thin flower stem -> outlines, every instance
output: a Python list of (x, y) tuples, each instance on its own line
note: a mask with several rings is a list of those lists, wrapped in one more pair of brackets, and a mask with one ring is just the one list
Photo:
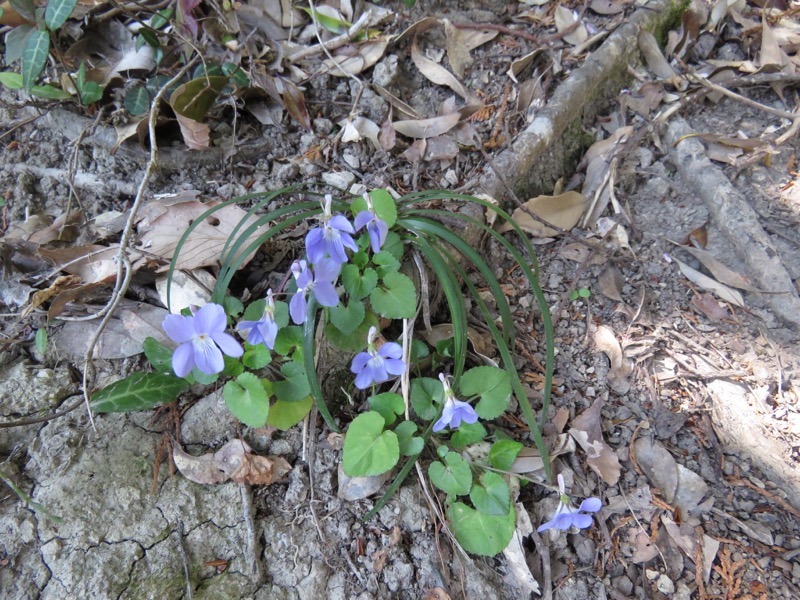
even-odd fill
[(313, 295), (309, 295), (307, 306), (307, 314), (304, 326), (303, 354), (304, 358), (304, 363), (312, 395), (319, 411), (329, 428), (336, 433), (341, 433), (340, 429), (336, 424), (325, 402), (317, 374), (314, 356), (315, 340), (315, 328), (317, 305)]

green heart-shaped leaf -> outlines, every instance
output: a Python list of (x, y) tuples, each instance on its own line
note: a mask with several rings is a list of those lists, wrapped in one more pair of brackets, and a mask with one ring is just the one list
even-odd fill
[(379, 412), (370, 411), (360, 415), (353, 420), (345, 436), (343, 456), (343, 469), (348, 476), (355, 477), (379, 475), (392, 469), (400, 458), (398, 438), (393, 431), (383, 431), (385, 423)]
[(411, 405), (416, 413), (421, 419), (429, 421), (435, 418), (438, 413), (438, 407), (443, 401), (443, 387), (440, 381), (430, 378), (416, 378), (411, 381), (410, 398)]
[(307, 374), (303, 365), (296, 362), (287, 362), (281, 368), (281, 373), (286, 379), (274, 382), (273, 387), (276, 398), (288, 402), (297, 402), (302, 400), (309, 396), (311, 392)]
[(411, 279), (402, 273), (390, 272), (384, 277), (381, 286), (375, 288), (370, 295), (371, 307), (382, 316), (392, 319), (414, 318), (416, 311), (416, 289)]
[(368, 401), (370, 409), (379, 413), (384, 419), (386, 425), (391, 425), (396, 420), (397, 416), (403, 414), (405, 407), (403, 399), (399, 394), (387, 392), (370, 397)]
[(508, 513), (510, 506), (510, 491), (508, 486), (504, 479), (496, 473), (490, 472), (485, 472), (481, 477), (481, 484), (475, 484), (470, 492), (470, 499), (477, 510), (488, 515), (504, 515)]
[(244, 424), (255, 428), (262, 427), (266, 424), (269, 412), (269, 381), (263, 381), (251, 373), (243, 373), (234, 381), (230, 381), (223, 387), (223, 396), (230, 411)]
[(412, 435), (417, 432), (417, 425), (411, 421), (403, 421), (394, 430), (398, 438), (400, 453), (405, 456), (415, 456), (422, 452), (424, 445), (424, 441), (421, 437)]
[(267, 424), (283, 431), (287, 430), (303, 420), (310, 411), (313, 404), (313, 397), (310, 396), (297, 402), (286, 402), (282, 400), (276, 400), (269, 409), (269, 415), (267, 420)]
[(489, 452), (488, 459), (490, 464), (497, 469), (504, 471), (508, 471), (512, 466), (523, 446), (524, 445), (513, 440), (499, 440), (493, 444)]
[(346, 292), (352, 299), (359, 300), (367, 297), (376, 287), (378, 280), (377, 272), (371, 268), (365, 268), (363, 274), (357, 265), (353, 264), (348, 264), (343, 267), (342, 272), (342, 283)]
[(478, 511), (460, 502), (454, 502), (448, 507), (447, 514), (451, 529), (457, 540), (466, 551), (483, 556), (492, 556), (504, 550), (510, 541), (515, 530), (516, 524), (516, 515), (513, 508), (504, 515), (488, 515)]
[(366, 312), (363, 301), (357, 300), (351, 300), (347, 306), (340, 304), (330, 309), (330, 317), (331, 321), (336, 328), (344, 334), (350, 334), (358, 328), (364, 320)]
[(465, 495), (469, 493), (472, 485), (472, 475), (470, 467), (458, 453), (450, 451), (446, 454), (444, 458), (446, 465), (439, 462), (435, 462), (431, 463), (428, 470), (428, 474), (433, 484), (446, 493), (456, 495)]
[(509, 375), (505, 370), (496, 367), (482, 366), (467, 370), (462, 376), (459, 389), (463, 396), (469, 397), (479, 395), (481, 399), (474, 408), (481, 419), (489, 420), (499, 417), (507, 409), (511, 396), (511, 387)]

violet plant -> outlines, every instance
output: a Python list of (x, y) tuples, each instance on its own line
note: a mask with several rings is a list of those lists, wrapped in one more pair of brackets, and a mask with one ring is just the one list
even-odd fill
[[(516, 516), (508, 481), (500, 473), (507, 472), (524, 444), (505, 439), (491, 422), (506, 413), (513, 396), (521, 408), (549, 478), (549, 460), (540, 427), (512, 360), (513, 324), (510, 307), (493, 272), (474, 248), (439, 222), (443, 216), (478, 228), (498, 242), (521, 268), (540, 306), (548, 346), (541, 415), (547, 414), (553, 367), (553, 334), (546, 302), (539, 286), (535, 253), (527, 238), (505, 211), (482, 199), (444, 192), (418, 193), (396, 199), (387, 190), (377, 190), (343, 203), (327, 195), (318, 200), (294, 202), (263, 214), (263, 210), (280, 195), (300, 191), (294, 188), (229, 200), (199, 216), (197, 224), (227, 204), (248, 200), (255, 203), (234, 230), (222, 253), (216, 287), (208, 305), (183, 308), (182, 314), (166, 316), (163, 328), (178, 347), (172, 349), (148, 338), (144, 350), (157, 372), (130, 376), (97, 393), (92, 400), (95, 411), (140, 410), (173, 400), (192, 383), (209, 384), (224, 378), (223, 398), (231, 412), (246, 426), (288, 429), (304, 419), (314, 403), (332, 431), (341, 430), (333, 415), (344, 402), (344, 394), (322, 390), (314, 361), (319, 327), (325, 343), (354, 356), (348, 364), (353, 388), (347, 392), (367, 408), (344, 425), (343, 472), (352, 477), (379, 475), (401, 466), (385, 494), (365, 518), (375, 515), (429, 447), (427, 472), (433, 485), (445, 495), (449, 526), (464, 550), (488, 556), (504, 550), (515, 530)], [(305, 236), (305, 255), (292, 262), (281, 287), (246, 306), (226, 293), (234, 275), (247, 257), (271, 238), (306, 219), (314, 225)], [(441, 286), (453, 328), (447, 360), (428, 376), (424, 364), (432, 349), (417, 340), (402, 340), (400, 322), (412, 323), (419, 313), (419, 289), (403, 266), (409, 251), (419, 252)], [(498, 351), (502, 365), (479, 364), (467, 368), (467, 320), (463, 286), (481, 315)], [(479, 203), (515, 229), (523, 251), (493, 229), (463, 213), (433, 208), (443, 201)], [(500, 326), (466, 271), (465, 264), (476, 270), (495, 299)], [(572, 514), (571, 524), (582, 524), (590, 505), (574, 511), (563, 508), (556, 518), (561, 525)], [(468, 450), (472, 445), (491, 443), (487, 458), (475, 460)], [(195, 227), (193, 223), (180, 240), (167, 276), (170, 282), (178, 255)], [(242, 345), (225, 331), (229, 326), (242, 337)]]

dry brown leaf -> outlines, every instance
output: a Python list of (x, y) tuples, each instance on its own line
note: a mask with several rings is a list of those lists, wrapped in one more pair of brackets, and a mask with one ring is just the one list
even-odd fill
[(418, 113), (415, 109), (392, 94), (387, 90), (381, 86), (373, 83), (376, 92), (388, 102), (391, 108), (410, 120), (418, 120), (422, 119), (422, 115)]
[(166, 273), (157, 275), (155, 283), (159, 298), (164, 306), (171, 306), (172, 312), (177, 314), (183, 309), (190, 306), (202, 306), (210, 301), (212, 291), (216, 282), (216, 278), (204, 269), (198, 269), (188, 272), (176, 270), (173, 274), (169, 294), (169, 304), (167, 300), (167, 289), (168, 277)]
[(66, 214), (59, 215), (49, 226), (35, 232), (26, 239), (30, 242), (43, 245), (55, 240), (69, 242), (76, 240), (80, 233), (79, 227), (82, 223), (84, 219), (82, 211), (78, 210), (74, 210)]
[(401, 155), (409, 162), (413, 164), (419, 163), (422, 159), (427, 144), (425, 139), (416, 139)]
[(282, 480), (287, 473), (291, 471), (291, 466), (284, 458), (277, 456), (261, 456), (245, 453), (242, 458), (239, 466), (230, 476), (231, 481), (242, 484), (253, 485), (268, 485), (276, 481)]
[(599, 397), (593, 404), (574, 419), (569, 433), (587, 454), (587, 464), (610, 485), (615, 485), (619, 479), (621, 468), (618, 458), (611, 448), (603, 440), (601, 424), (601, 410), (605, 400)]
[(762, 21), (762, 32), (761, 47), (758, 60), (758, 65), (760, 69), (764, 69), (770, 71), (780, 71), (789, 60), (787, 56), (781, 48), (772, 29), (768, 24), (768, 20), (765, 17)]
[(531, 593), (540, 594), (540, 586), (533, 576), (527, 563), (526, 554), (522, 544), (524, 538), (530, 536), (534, 530), (527, 510), (523, 504), (518, 502), (515, 506), (516, 510), (516, 529), (507, 547), (502, 551), (518, 589), (522, 590), (527, 598)]
[(658, 549), (654, 543), (652, 543), (648, 535), (638, 526), (627, 528), (627, 543), (632, 547), (631, 561), (635, 564), (640, 564), (650, 561), (658, 555)]
[(670, 257), (674, 260), (685, 277), (695, 284), (702, 288), (713, 292), (720, 298), (725, 301), (740, 307), (744, 307), (744, 300), (742, 296), (738, 291), (707, 276), (677, 259)]
[(581, 227), (589, 227), (593, 226), (611, 200), (610, 182), (613, 166), (618, 155), (633, 132), (633, 126), (619, 127), (607, 139), (596, 142), (588, 149), (581, 161), (581, 166), (586, 168), (586, 178), (583, 184), (581, 192), (590, 200), (591, 209), (587, 211), (581, 222)]
[(599, 290), (604, 295), (610, 299), (620, 302), (622, 302), (621, 292), (624, 282), (622, 274), (613, 265), (609, 265), (600, 275), (598, 281)]
[(726, 285), (747, 291), (757, 292), (761, 290), (753, 287), (747, 279), (738, 273), (734, 271), (715, 258), (709, 251), (688, 246), (683, 248), (703, 264), (712, 274), (718, 281)]
[[(544, 463), (537, 449), (535, 448), (526, 447), (521, 449), (515, 460), (509, 469), (509, 473), (520, 474), (525, 474), (544, 473)], [(559, 434), (557, 437), (549, 456), (551, 460), (560, 455), (574, 452), (576, 448), (574, 440), (568, 434)]]
[(329, 74), (338, 77), (347, 77), (354, 76), (371, 67), (382, 58), (391, 38), (385, 38), (359, 44), (355, 53), (349, 56), (343, 56), (342, 52), (347, 50), (347, 48), (343, 48), (334, 56), (335, 62), (327, 58), (324, 62)]
[(364, 138), (368, 139), (372, 143), (375, 150), (379, 151), (383, 150), (382, 146), (379, 140), (380, 129), (378, 125), (371, 120), (360, 116), (353, 118), (348, 118), (341, 121), (338, 124), (343, 130), (341, 141), (345, 143), (350, 142), (357, 142)]
[(46, 302), (67, 290), (73, 289), (80, 285), (81, 281), (80, 277), (72, 275), (58, 277), (47, 289), (37, 291), (31, 296), (30, 303), (22, 312), (22, 318), (27, 317), (32, 312)]
[(186, 116), (176, 113), (176, 118), (178, 122), (182, 136), (187, 147), (192, 150), (204, 150), (208, 148), (210, 144), (210, 128), (208, 124), (198, 122)]
[(423, 76), (433, 83), (446, 86), (455, 92), (460, 96), (469, 104), (481, 104), (475, 98), (471, 92), (469, 92), (457, 78), (443, 67), (425, 56), (419, 49), (416, 36), (415, 36), (412, 42), (411, 51), (411, 58), (415, 65)]
[(695, 294), (692, 299), (692, 305), (708, 317), (713, 322), (720, 322), (731, 317), (731, 315), (727, 305), (720, 303), (713, 295), (706, 293), (701, 294)]
[[(557, 196), (538, 196), (527, 201), (524, 206), (531, 212), (546, 221), (565, 230), (570, 230), (578, 223), (588, 204), (587, 198), (582, 193), (571, 191)], [(519, 227), (535, 237), (554, 237), (560, 235), (558, 231), (542, 224), (537, 221), (521, 208), (516, 208), (511, 217)], [(513, 229), (510, 224), (504, 223), (498, 231), (503, 232)]]
[(619, 12), (624, 12), (630, 3), (628, 0), (593, 0), (588, 7), (594, 12), (601, 15), (613, 15), (621, 13)]
[(690, 232), (680, 244), (682, 246), (687, 246), (698, 247), (704, 250), (708, 244), (708, 235), (707, 230), (708, 222)]
[[(554, 16), (555, 23), (558, 33), (562, 32), (573, 26), (577, 22), (579, 18), (577, 13), (564, 6), (560, 3), (556, 8)], [(581, 23), (569, 33), (563, 36), (564, 41), (572, 45), (577, 45), (581, 44), (587, 40), (589, 36), (586, 26)]]
[(678, 466), (671, 454), (663, 445), (647, 436), (637, 438), (632, 449), (637, 462), (652, 484), (661, 490), (665, 500), (671, 504), (677, 491), (679, 478)]
[[(63, 291), (56, 296), (51, 303), (47, 313), (47, 320), (51, 321), (64, 312), (68, 303), (80, 300), (85, 300), (87, 296), (91, 298), (93, 295), (98, 294), (100, 289), (104, 288), (110, 284), (102, 283), (92, 283), (83, 285)], [(107, 298), (108, 291), (104, 290), (102, 294)]]
[(646, 82), (639, 89), (630, 94), (625, 94), (621, 95), (621, 104), (639, 114), (644, 118), (649, 120), (650, 116), (660, 105), (665, 95), (663, 85), (659, 82)]
[(196, 483), (206, 485), (222, 483), (228, 480), (241, 466), (245, 457), (251, 450), (247, 444), (239, 440), (232, 440), (226, 444), (215, 453), (210, 453), (199, 456), (193, 456), (183, 451), (177, 443), (173, 443), (173, 460), (175, 465), (184, 477)]
[(393, 126), (396, 132), (409, 137), (420, 139), (425, 139), (441, 135), (452, 129), (462, 118), (461, 113), (457, 112), (447, 114), (427, 119), (394, 121)]
[(392, 121), (392, 117), (393, 107), (390, 105), (389, 113), (383, 123), (381, 124), (378, 139), (380, 145), (383, 150), (388, 152), (396, 146), (396, 133)]
[(643, 30), (639, 35), (638, 42), (639, 48), (647, 63), (648, 67), (658, 78), (676, 86), (680, 79), (677, 74), (664, 57), (656, 39), (651, 32)]
[[(216, 211), (193, 230), (182, 249), (176, 265), (176, 269), (191, 270), (206, 266), (216, 266), (224, 247), (236, 227), (248, 214), (236, 205), (230, 205)], [(170, 260), (180, 239), (191, 224), (195, 222), (204, 212), (220, 204), (220, 202), (204, 203), (194, 200), (169, 204), (163, 212), (154, 218), (147, 216), (138, 223), (138, 230), (142, 246), (149, 253)], [(250, 236), (241, 251), (266, 230), (262, 226)], [(239, 234), (256, 221), (257, 217), (251, 216), (246, 224), (238, 230)], [(242, 264), (247, 264), (255, 254), (255, 250), (248, 254)], [(155, 212), (160, 211), (164, 204), (154, 200)], [(165, 264), (158, 271), (166, 271), (169, 267)]]
[(484, 31), (469, 29), (459, 29), (453, 26), (451, 22), (447, 19), (443, 19), (446, 38), (447, 57), (453, 71), (458, 78), (463, 77), (465, 68), (469, 66), (473, 60), (469, 54), (471, 50), (478, 47), (496, 37), (498, 33), (497, 31)]
[(630, 383), (627, 378), (631, 374), (633, 367), (631, 361), (624, 357), (621, 347), (614, 332), (608, 326), (602, 325), (596, 328), (594, 335), (594, 342), (597, 348), (606, 354), (610, 362), (610, 369), (607, 378), (608, 385), (613, 390), (619, 394), (625, 394), (630, 388)]
[[(41, 256), (54, 262), (56, 268), (81, 277), (83, 283), (107, 282), (115, 279), (118, 271), (116, 260), (119, 252), (118, 248), (95, 245), (82, 246), (53, 249), (40, 248), (38, 252)], [(138, 267), (140, 255), (134, 252), (131, 256), (134, 269)]]

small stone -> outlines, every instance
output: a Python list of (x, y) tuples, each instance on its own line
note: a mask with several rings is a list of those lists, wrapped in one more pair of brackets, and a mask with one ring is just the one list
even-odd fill
[(346, 171), (339, 172), (330, 172), (322, 174), (322, 178), (325, 183), (333, 187), (341, 189), (347, 189), (352, 185), (355, 180), (355, 175)]
[(612, 581), (613, 586), (624, 596), (629, 597), (633, 589), (633, 583), (629, 577), (623, 575), (623, 576), (616, 578)]
[(348, 153), (342, 154), (342, 158), (352, 169), (360, 169), (360, 159), (355, 155)]
[(675, 583), (665, 574), (661, 574), (656, 583), (657, 589), (662, 593), (670, 597), (675, 591)]

